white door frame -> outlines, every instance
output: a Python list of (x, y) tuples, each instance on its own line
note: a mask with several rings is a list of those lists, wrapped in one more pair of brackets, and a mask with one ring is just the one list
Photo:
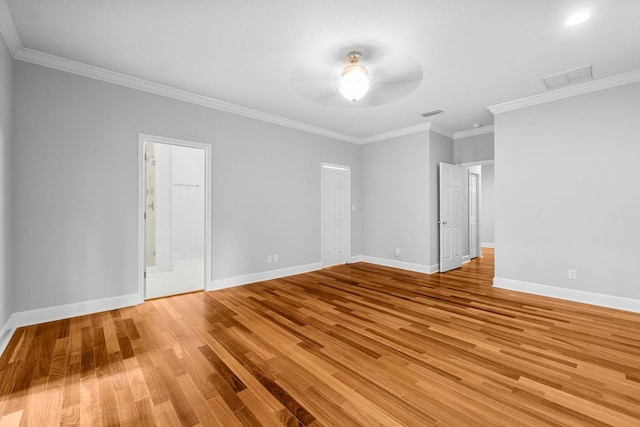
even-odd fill
[[(489, 165), (494, 165), (495, 161), (493, 159), (489, 160), (461, 163), (456, 165), (467, 168), (467, 170), (474, 170), (479, 176), (477, 198), (478, 196), (478, 223), (477, 227), (478, 231), (478, 254), (481, 258), (483, 255), (481, 236), (480, 225), (483, 220), (480, 216), (481, 211), (483, 202), (482, 199), (482, 166)], [(480, 169), (476, 169), (477, 166)]]
[(346, 171), (347, 182), (346, 183), (346, 214), (345, 241), (346, 262), (349, 262), (351, 255), (351, 213), (352, 209), (351, 200), (351, 166), (321, 162), (320, 177), (320, 187), (321, 207), (320, 215), (321, 219), (320, 230), (320, 242), (321, 240), (320, 256), (322, 267), (325, 267), (324, 262), (324, 239), (323, 235), (324, 229), (324, 205), (323, 188), (322, 169), (326, 168), (342, 170)]
[(145, 247), (146, 243), (145, 236), (145, 219), (146, 203), (145, 199), (146, 181), (145, 143), (158, 143), (202, 149), (205, 151), (205, 183), (204, 187), (205, 199), (205, 224), (204, 228), (205, 238), (204, 265), (205, 263), (204, 286), (205, 291), (211, 290), (211, 279), (212, 275), (211, 266), (212, 239), (211, 230), (211, 214), (212, 190), (211, 145), (202, 143), (158, 136), (140, 133), (138, 137), (138, 251), (138, 297), (139, 303), (143, 303), (145, 298), (145, 284), (146, 254)]
[[(468, 178), (469, 187), (468, 185), (469, 205), (468, 215), (469, 229), (469, 258), (472, 259), (479, 257), (481, 257), (480, 240), (479, 234), (480, 224), (480, 185), (481, 175), (475, 171), (468, 170)], [(472, 234), (471, 219), (471, 206), (472, 202), (471, 197), (471, 175), (475, 175), (475, 208), (476, 216), (475, 220), (476, 232)], [(472, 241), (475, 239), (476, 253), (474, 257), (471, 253)]]

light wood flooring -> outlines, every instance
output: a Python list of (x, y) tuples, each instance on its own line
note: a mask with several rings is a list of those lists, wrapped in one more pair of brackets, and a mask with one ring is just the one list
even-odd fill
[(0, 360), (0, 426), (94, 425), (99, 426), (401, 426), (526, 426), (587, 425), (640, 426), (640, 315), (491, 288), (493, 256), (488, 254), (465, 265), (462, 269), (444, 274), (427, 275), (360, 263), (208, 293), (201, 292), (148, 301), (139, 306), (18, 329)]

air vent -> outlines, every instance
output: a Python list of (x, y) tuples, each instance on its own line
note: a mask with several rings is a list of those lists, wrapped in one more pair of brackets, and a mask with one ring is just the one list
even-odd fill
[(544, 78), (542, 79), (549, 90), (580, 83), (589, 80), (593, 78), (591, 65), (571, 70), (555, 75)]
[(441, 109), (438, 109), (434, 110), (427, 112), (421, 114), (422, 117), (427, 117), (439, 114), (444, 112), (445, 111)]

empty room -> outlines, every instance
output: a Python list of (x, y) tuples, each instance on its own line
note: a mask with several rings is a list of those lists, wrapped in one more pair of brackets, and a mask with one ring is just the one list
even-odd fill
[(490, 1), (486, 0), (198, 1), (75, 2), (60, 0), (0, 0), (0, 426), (640, 426), (640, 281), (635, 264), (640, 258), (640, 197), (636, 186), (640, 179), (640, 4), (637, 0)]

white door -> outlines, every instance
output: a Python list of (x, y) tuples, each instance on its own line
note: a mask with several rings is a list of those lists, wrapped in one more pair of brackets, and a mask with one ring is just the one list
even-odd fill
[(440, 271), (443, 272), (458, 268), (462, 266), (461, 245), (461, 229), (463, 220), (461, 212), (462, 198), (462, 184), (463, 168), (457, 166), (444, 163), (440, 163), (439, 174), (439, 208), (440, 218), (439, 222), (440, 226)]
[(350, 170), (346, 167), (323, 164), (321, 169), (322, 195), (321, 206), (322, 212), (321, 227), (322, 261), (323, 267), (346, 263), (348, 254), (350, 250)]
[(478, 257), (478, 190), (478, 175), (474, 173), (469, 173), (469, 244), (470, 258), (472, 259)]

